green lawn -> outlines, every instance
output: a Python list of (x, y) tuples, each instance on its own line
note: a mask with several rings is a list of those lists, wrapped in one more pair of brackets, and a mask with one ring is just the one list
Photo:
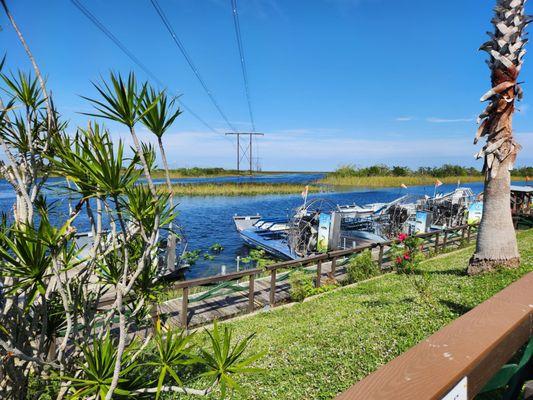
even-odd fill
[(390, 274), (377, 279), (341, 289), (290, 307), (283, 308), (227, 323), (235, 329), (236, 336), (240, 337), (257, 332), (253, 351), (266, 351), (267, 355), (258, 364), (265, 372), (239, 378), (244, 390), (234, 396), (239, 399), (329, 399), (459, 316), (502, 289), (526, 273), (533, 270), (533, 230), (518, 233), (522, 262), (521, 268), (516, 270), (504, 270), (481, 276), (469, 277), (462, 274), (473, 251), (471, 247), (425, 261), (421, 267), (431, 275), (431, 290), (437, 305), (434, 309), (421, 301), (405, 276)]

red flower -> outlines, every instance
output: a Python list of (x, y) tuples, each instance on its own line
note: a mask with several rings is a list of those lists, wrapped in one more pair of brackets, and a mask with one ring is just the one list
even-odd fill
[(403, 256), (403, 257), (405, 260), (409, 260), (410, 258), (409, 253), (405, 253)]
[(398, 236), (398, 240), (401, 242), (403, 242), (408, 236), (408, 235), (404, 233), (400, 233)]
[(396, 263), (399, 264), (403, 263), (402, 262), (402, 258), (401, 257), (397, 257), (396, 259)]

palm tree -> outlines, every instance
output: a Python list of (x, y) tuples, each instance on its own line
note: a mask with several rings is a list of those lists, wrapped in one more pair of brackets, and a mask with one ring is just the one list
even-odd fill
[(474, 144), (482, 137), (487, 136), (487, 142), (476, 157), (485, 159), (483, 169), (485, 182), (483, 215), (479, 228), (476, 250), (470, 261), (467, 273), (474, 274), (490, 270), (498, 266), (517, 267), (520, 261), (510, 207), (510, 171), (513, 167), (520, 145), (513, 139), (512, 122), (515, 99), (521, 100), (522, 91), (517, 81), (525, 52), (524, 46), (526, 42), (524, 29), (530, 20), (524, 13), (525, 0), (498, 0), (494, 10), (495, 15), (492, 21), (495, 28), (493, 33), (489, 33), (490, 39), (479, 48), (491, 55), (487, 63), (491, 71), (492, 88), (481, 97), (481, 101), (489, 101), (489, 104), (479, 117), (480, 124)]

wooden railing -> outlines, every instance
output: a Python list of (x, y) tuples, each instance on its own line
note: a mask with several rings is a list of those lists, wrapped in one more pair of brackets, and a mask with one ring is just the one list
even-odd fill
[(366, 400), (457, 399), (473, 399), (494, 375), (533, 334), (533, 272), (531, 272), (420, 343), (371, 374), (338, 396), (337, 400)]
[[(183, 293), (180, 314), (180, 323), (183, 328), (188, 328), (189, 294), (192, 288), (241, 279), (248, 276), (248, 312), (254, 311), (254, 282), (257, 276), (266, 273), (270, 273), (270, 287), (269, 302), (271, 307), (276, 306), (276, 290), (278, 270), (288, 270), (316, 265), (316, 278), (315, 283), (318, 288), (321, 284), (322, 268), (324, 263), (331, 262), (329, 276), (334, 277), (339, 260), (362, 252), (369, 249), (376, 249), (376, 262), (381, 269), (386, 269), (391, 262), (385, 255), (385, 249), (397, 241), (393, 240), (354, 248), (337, 250), (296, 260), (282, 262), (270, 265), (263, 269), (257, 268), (219, 275), (178, 282), (172, 285), (172, 289), (182, 289)], [(425, 239), (424, 250), (438, 252), (464, 241), (469, 242), (472, 238), (477, 225), (465, 225), (438, 231), (420, 234), (416, 236)]]

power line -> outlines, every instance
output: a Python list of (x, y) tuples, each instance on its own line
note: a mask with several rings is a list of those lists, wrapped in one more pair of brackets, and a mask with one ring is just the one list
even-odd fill
[[(106, 36), (129, 58), (142, 70), (161, 87), (166, 87), (159, 78), (140, 61), (108, 28), (78, 0), (71, 0), (72, 3)], [(221, 134), (182, 101), (178, 98), (176, 94), (171, 92), (172, 95), (177, 98), (178, 103), (188, 112), (192, 115), (207, 128), (217, 134)]]
[(247, 72), (247, 71), (244, 53), (244, 48), (242, 42), (242, 38), (237, 8), (237, 0), (231, 0), (232, 2), (233, 18), (236, 36), (240, 59), (246, 97), (248, 106), (249, 115), (252, 127), (252, 131), (255, 132), (256, 131), (254, 118), (252, 109)]
[(164, 12), (156, 0), (150, 0), (154, 8), (161, 19), (166, 28), (170, 34), (174, 42), (184, 57), (187, 63), (200, 83), (204, 90), (215, 107), (219, 113), (228, 125), (232, 131), (236, 132), (235, 127), (231, 124), (229, 120), (214, 97), (213, 93), (211, 91), (208, 87), (205, 81), (202, 77), (197, 67), (196, 67), (181, 41), (172, 27), (166, 16)]

